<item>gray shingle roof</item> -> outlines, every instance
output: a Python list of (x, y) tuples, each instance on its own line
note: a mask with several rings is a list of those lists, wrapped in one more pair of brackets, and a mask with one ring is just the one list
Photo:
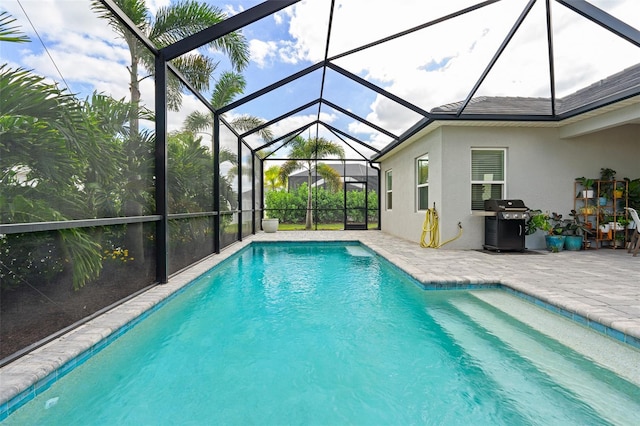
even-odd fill
[[(618, 95), (630, 89), (640, 87), (640, 64), (637, 64), (620, 72), (607, 77), (563, 98), (556, 98), (556, 112), (562, 114), (604, 99), (613, 95)], [(462, 114), (519, 114), (548, 115), (552, 113), (550, 98), (528, 97), (480, 96), (471, 100), (466, 107)], [(442, 113), (457, 113), (458, 109), (463, 105), (462, 101), (435, 107), (430, 112), (435, 114)]]

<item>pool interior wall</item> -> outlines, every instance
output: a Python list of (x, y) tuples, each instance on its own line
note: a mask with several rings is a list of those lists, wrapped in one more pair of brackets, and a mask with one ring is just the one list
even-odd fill
[[(198, 264), (174, 278), (167, 284), (154, 287), (147, 292), (125, 303), (58, 339), (0, 369), (0, 421), (47, 389), (59, 379), (110, 344), (188, 287), (194, 280), (233, 256), (238, 255), (253, 244), (332, 244), (347, 245), (357, 248), (368, 247), (360, 241), (349, 241), (313, 242), (262, 242), (248, 241), (239, 243), (224, 252)], [(474, 289), (499, 288), (544, 308), (640, 350), (639, 340), (633, 337), (572, 312), (513, 289), (498, 282), (486, 282), (472, 283), (463, 281), (421, 282), (411, 277), (415, 284), (426, 290)], [(392, 263), (382, 255), (375, 253), (394, 268), (410, 276), (404, 269)]]

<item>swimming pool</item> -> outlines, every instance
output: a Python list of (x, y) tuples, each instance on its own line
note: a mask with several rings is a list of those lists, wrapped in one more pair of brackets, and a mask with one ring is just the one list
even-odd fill
[[(543, 311), (496, 289), (476, 291), (425, 291), (401, 272), (360, 245), (326, 244), (254, 244), (221, 264), (110, 345), (5, 420), (7, 424), (152, 424), (164, 423), (193, 424), (211, 423), (234, 424), (395, 424), (418, 423), (451, 424), (630, 424), (640, 407), (638, 386), (607, 370), (531, 326), (527, 320)], [(495, 306), (516, 311), (509, 314)]]

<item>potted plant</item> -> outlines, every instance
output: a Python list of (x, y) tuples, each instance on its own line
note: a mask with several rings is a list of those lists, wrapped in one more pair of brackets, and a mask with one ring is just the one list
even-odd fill
[(627, 192), (628, 206), (635, 209), (640, 211), (640, 178), (632, 179), (625, 177), (624, 180), (627, 181)]
[(615, 181), (616, 171), (610, 168), (601, 168), (600, 175), (601, 184), (599, 185), (600, 197), (613, 198), (613, 193), (614, 187), (611, 181)]
[(581, 192), (577, 194), (577, 197), (588, 198), (594, 198), (594, 192), (593, 188), (596, 180), (583, 177), (579, 177), (575, 179), (583, 188)]
[(614, 194), (614, 199), (618, 199), (623, 197), (624, 193), (624, 190), (620, 188), (615, 188), (613, 192)]
[(561, 235), (563, 230), (561, 224), (562, 216), (555, 213), (550, 214), (544, 213), (540, 210), (531, 210), (530, 213), (529, 218), (526, 223), (526, 234), (532, 234), (540, 230), (546, 232), (545, 239), (546, 246), (549, 251), (556, 252), (562, 251), (564, 247), (565, 235)]
[(614, 170), (610, 168), (601, 168), (600, 175), (600, 179), (604, 181), (611, 181), (615, 180), (615, 177), (617, 172)]
[(565, 241), (564, 248), (571, 251), (581, 250), (584, 242), (584, 236), (590, 233), (590, 229), (586, 224), (581, 222), (579, 216), (575, 210), (571, 210), (571, 219), (565, 220), (563, 224), (563, 235), (565, 235)]

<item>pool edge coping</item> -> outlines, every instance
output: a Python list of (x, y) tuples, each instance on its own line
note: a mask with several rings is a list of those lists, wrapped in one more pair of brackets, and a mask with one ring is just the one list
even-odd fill
[[(474, 279), (470, 277), (436, 280), (430, 279), (407, 262), (373, 242), (360, 239), (341, 239), (329, 241), (316, 240), (306, 241), (292, 240), (264, 241), (249, 239), (235, 242), (218, 254), (212, 254), (185, 270), (179, 272), (165, 284), (157, 285), (65, 334), (0, 368), (0, 376), (19, 376), (23, 378), (5, 387), (0, 381), (0, 423), (16, 410), (47, 389), (58, 380), (114, 341), (211, 269), (253, 244), (286, 243), (360, 243), (416, 281), (424, 290), (466, 290), (488, 288), (499, 288), (541, 307), (630, 346), (640, 350), (640, 337), (627, 332), (619, 325), (600, 317), (594, 318), (592, 314), (570, 304), (564, 306), (543, 294), (538, 294), (531, 288), (522, 283), (505, 280)], [(10, 370), (24, 370), (17, 373)]]

